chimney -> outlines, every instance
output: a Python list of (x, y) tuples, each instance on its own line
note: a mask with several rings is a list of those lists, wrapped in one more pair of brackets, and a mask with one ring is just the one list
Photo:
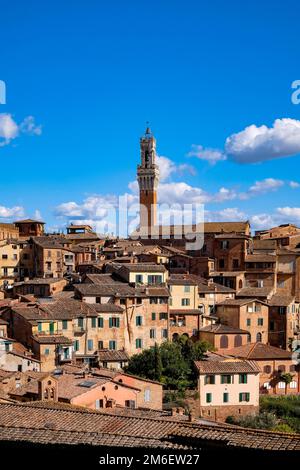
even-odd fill
[(192, 410), (190, 410), (188, 417), (188, 421), (190, 422), (194, 422), (195, 420), (195, 416)]

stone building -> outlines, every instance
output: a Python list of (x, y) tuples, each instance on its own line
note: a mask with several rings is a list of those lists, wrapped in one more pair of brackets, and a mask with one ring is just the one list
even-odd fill
[(38, 221), (30, 219), (24, 219), (26, 220), (21, 220), (14, 222), (15, 227), (19, 230), (19, 237), (22, 238), (28, 238), (38, 236), (42, 236), (44, 233), (44, 227), (45, 223), (41, 221)]
[(218, 421), (225, 421), (228, 416), (239, 417), (243, 415), (256, 414), (259, 412), (259, 376), (260, 370), (255, 361), (234, 359), (225, 359), (223, 360), (205, 360), (195, 362), (198, 374), (199, 412), (201, 417)]

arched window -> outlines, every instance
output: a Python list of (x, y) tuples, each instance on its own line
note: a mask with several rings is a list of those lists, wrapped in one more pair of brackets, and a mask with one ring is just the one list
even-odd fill
[(264, 373), (270, 374), (271, 372), (271, 366), (270, 365), (266, 365), (265, 367), (264, 365)]
[(227, 348), (228, 348), (228, 336), (226, 335), (222, 335), (220, 339), (220, 348), (224, 349)]
[(295, 365), (291, 365), (289, 369), (291, 371), (289, 372), (294, 372), (296, 370)]
[(285, 372), (286, 370), (286, 369), (285, 365), (279, 365), (278, 367), (278, 371), (281, 372)]
[(243, 281), (241, 280), (239, 280), (239, 289), (242, 289), (243, 287)]
[(291, 383), (290, 381), (289, 387), (292, 389), (296, 389), (297, 387), (297, 382), (296, 381), (292, 381)]
[(172, 341), (177, 341), (179, 337), (179, 334), (178, 333), (174, 333), (172, 336)]
[(261, 342), (262, 340), (262, 334), (261, 333), (257, 333), (256, 338), (256, 342)]
[(242, 336), (240, 335), (235, 335), (234, 342), (234, 347), (238, 347), (242, 345)]

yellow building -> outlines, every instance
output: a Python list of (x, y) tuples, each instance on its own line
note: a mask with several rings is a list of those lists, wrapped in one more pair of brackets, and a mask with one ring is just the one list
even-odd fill
[(19, 270), (20, 250), (19, 245), (15, 243), (8, 241), (4, 240), (0, 242), (0, 287), (13, 284), (13, 282), (19, 278)]

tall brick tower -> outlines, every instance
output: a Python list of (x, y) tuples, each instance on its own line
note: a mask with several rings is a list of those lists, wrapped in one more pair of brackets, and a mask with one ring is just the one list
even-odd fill
[(141, 163), (137, 168), (137, 178), (139, 186), (140, 196), (140, 231), (147, 233), (150, 227), (156, 226), (157, 198), (157, 190), (159, 178), (159, 170), (158, 166), (155, 162), (156, 154), (156, 141), (148, 126), (143, 137), (140, 138)]

